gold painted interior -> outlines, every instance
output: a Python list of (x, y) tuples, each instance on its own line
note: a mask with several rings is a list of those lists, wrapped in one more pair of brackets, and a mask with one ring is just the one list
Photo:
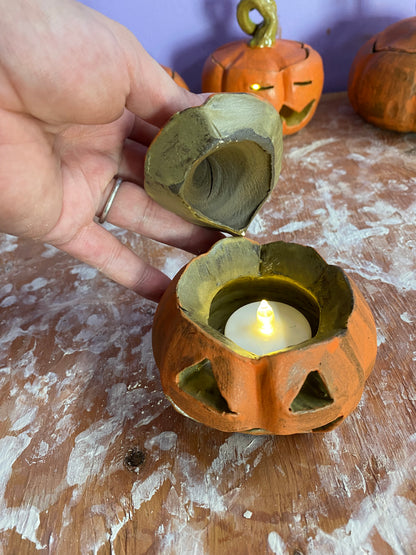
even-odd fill
[(194, 398), (220, 413), (232, 413), (229, 408), (227, 402), (222, 395), (220, 391), (213, 372), (211, 363), (207, 358), (197, 363), (182, 370), (177, 376), (177, 380), (179, 388)]
[(239, 307), (250, 302), (264, 298), (288, 303), (302, 312), (310, 323), (313, 334), (311, 341), (319, 341), (330, 338), (346, 330), (349, 317), (353, 308), (353, 294), (349, 283), (343, 271), (337, 266), (328, 265), (313, 248), (280, 241), (263, 245), (241, 238), (227, 238), (220, 241), (206, 254), (197, 258), (190, 263), (178, 281), (177, 294), (181, 308), (189, 318), (211, 335), (235, 350), (247, 356), (247, 352), (237, 346), (222, 334), (229, 316)]
[(193, 223), (222, 230), (235, 235), (243, 235), (252, 219), (273, 190), (280, 172), (283, 146), (281, 118), (275, 108), (269, 103), (252, 94), (240, 93), (225, 93), (212, 95), (203, 105), (189, 108), (174, 114), (153, 140), (146, 153), (144, 187), (149, 196), (162, 206)]
[(314, 410), (323, 408), (333, 403), (333, 399), (330, 394), (319, 372), (315, 370), (309, 373), (297, 395), (292, 402), (289, 410), (293, 412), (300, 412)]

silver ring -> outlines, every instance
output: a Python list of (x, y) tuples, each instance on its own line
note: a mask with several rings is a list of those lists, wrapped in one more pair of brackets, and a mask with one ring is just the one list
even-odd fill
[(120, 177), (116, 177), (115, 183), (107, 200), (100, 216), (99, 217), (99, 223), (103, 223), (105, 222), (107, 217), (115, 198), (118, 191), (124, 179)]

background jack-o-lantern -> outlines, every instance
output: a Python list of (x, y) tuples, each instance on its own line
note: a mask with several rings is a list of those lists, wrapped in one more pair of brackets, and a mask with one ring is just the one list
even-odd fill
[(162, 65), (163, 68), (171, 77), (178, 85), (187, 90), (189, 90), (188, 86), (184, 80), (177, 72), (170, 68), (166, 66)]
[(355, 111), (367, 121), (379, 127), (402, 132), (416, 132), (416, 16), (400, 21), (389, 26), (384, 30), (367, 41), (360, 49), (356, 55), (352, 65), (349, 78), (348, 91), (350, 101)]
[[(237, 9), (237, 19), (242, 30), (253, 37), (249, 43), (244, 40), (235, 41), (224, 45), (218, 49), (206, 60), (202, 75), (202, 88), (204, 92), (250, 92), (271, 103), (277, 110), (282, 118), (284, 135), (295, 133), (310, 121), (316, 109), (322, 92), (324, 77), (322, 59), (316, 51), (304, 43), (282, 39), (276, 39), (277, 25), (277, 14), (275, 0), (240, 0)], [(248, 17), (252, 10), (257, 10), (263, 18), (263, 22), (257, 25)]]

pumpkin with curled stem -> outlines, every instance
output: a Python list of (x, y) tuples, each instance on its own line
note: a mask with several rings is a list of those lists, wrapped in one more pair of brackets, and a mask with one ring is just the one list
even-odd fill
[(416, 132), (416, 17), (411, 17), (390, 25), (384, 30), (367, 41), (359, 50), (355, 57), (350, 71), (348, 87), (348, 93), (350, 101), (355, 111), (367, 121), (378, 127), (403, 132)]
[[(324, 79), (323, 64), (319, 53), (308, 45), (300, 42), (276, 38), (278, 24), (275, 0), (241, 0), (237, 7), (237, 19), (242, 30), (252, 36), (251, 41), (240, 40), (225, 44), (209, 56), (204, 65), (202, 76), (202, 91), (207, 92), (250, 92), (270, 102), (281, 115), (283, 126), (283, 134), (288, 135), (297, 132), (309, 122), (315, 112), (322, 92)], [(257, 10), (263, 18), (263, 22), (257, 25), (249, 18), (251, 10)]]

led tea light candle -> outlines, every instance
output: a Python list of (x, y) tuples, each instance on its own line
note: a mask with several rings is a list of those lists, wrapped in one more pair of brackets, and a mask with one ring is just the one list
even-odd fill
[(228, 320), (225, 327), (224, 335), (246, 350), (257, 355), (264, 355), (296, 345), (311, 338), (313, 333), (307, 319), (300, 311), (285, 303), (262, 300), (261, 302), (254, 302), (243, 306), (235, 311)]

